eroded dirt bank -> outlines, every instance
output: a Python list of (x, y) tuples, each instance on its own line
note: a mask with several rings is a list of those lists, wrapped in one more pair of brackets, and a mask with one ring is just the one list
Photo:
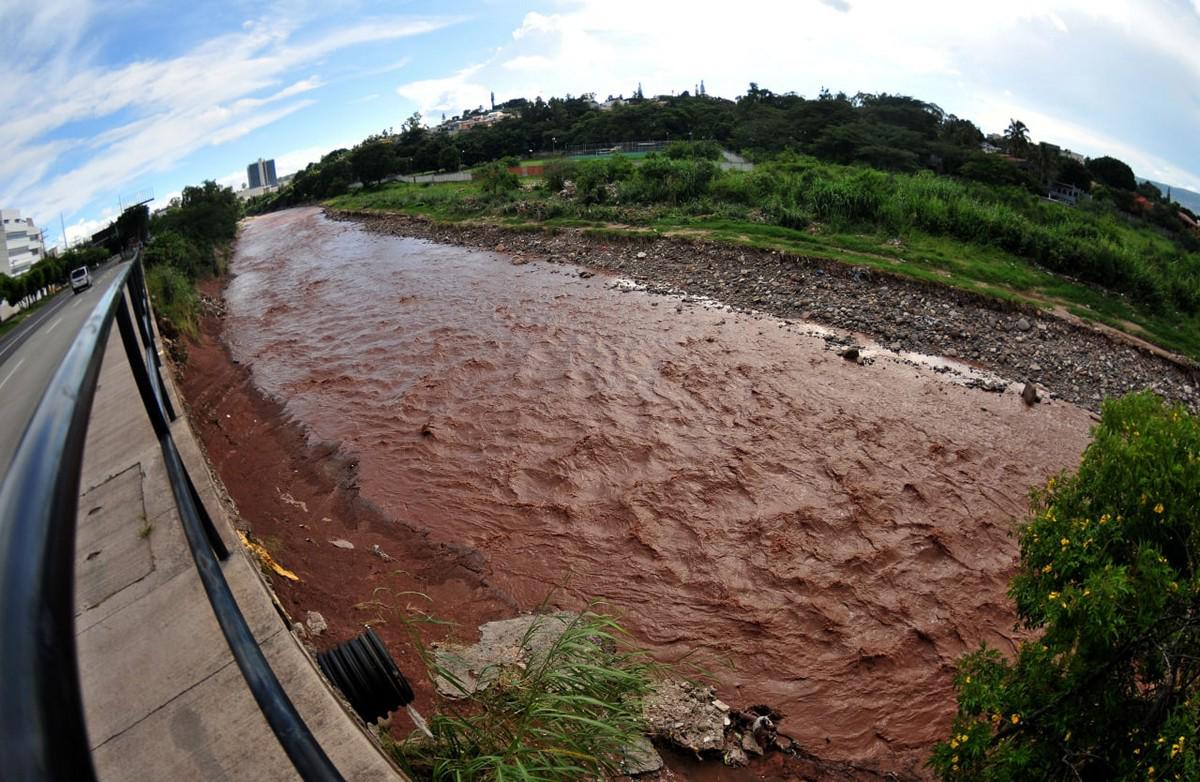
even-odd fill
[[(1005, 647), (1014, 620), (1003, 593), (1016, 553), (1009, 531), (1024, 509), (1027, 487), (1078, 461), (1091, 419), (1084, 410), (1058, 401), (1027, 408), (1014, 393), (986, 394), (880, 352), (868, 366), (844, 360), (801, 326), (617, 288), (603, 275), (583, 279), (574, 267), (535, 262), (515, 266), (503, 255), (380, 235), (303, 208), (255, 219), (243, 231), (226, 296), (225, 347), (212, 340), (191, 349), (184, 387), (210, 455), (254, 531), (303, 582), (283, 588), (293, 613), (320, 610), (332, 626), (326, 637), (341, 641), (379, 610), (370, 600), (434, 611), (466, 628), (537, 606), (553, 586), (567, 582), (560, 604), (600, 596), (622, 611), (636, 638), (667, 660), (691, 652), (716, 674), (723, 699), (737, 704), (770, 703), (787, 716), (782, 728), (817, 757), (913, 778), (952, 714), (951, 663), (982, 638)], [(407, 649), (405, 634), (394, 620), (383, 629), (393, 650)]]

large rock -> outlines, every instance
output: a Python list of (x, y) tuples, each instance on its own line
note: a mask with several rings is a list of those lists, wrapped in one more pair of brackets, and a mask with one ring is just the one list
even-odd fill
[(489, 686), (507, 668), (514, 667), (522, 669), (539, 663), (577, 615), (567, 611), (543, 615), (530, 615), (486, 623), (480, 627), (481, 637), (479, 643), (469, 646), (448, 642), (434, 645), (434, 659), (437, 666), (445, 675), (439, 674), (434, 682), (439, 693), (450, 698), (467, 697)]
[(621, 770), (625, 775), (632, 776), (656, 772), (663, 768), (664, 763), (661, 757), (649, 739), (644, 736), (640, 736), (622, 750)]

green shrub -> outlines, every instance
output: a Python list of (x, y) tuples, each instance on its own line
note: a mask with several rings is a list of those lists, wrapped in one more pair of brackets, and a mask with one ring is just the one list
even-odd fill
[(192, 281), (178, 268), (169, 264), (159, 264), (148, 269), (146, 273), (146, 283), (160, 327), (170, 336), (180, 334), (195, 339), (198, 335), (199, 299)]
[(555, 159), (546, 163), (543, 170), (544, 184), (545, 188), (551, 192), (559, 192), (564, 188), (566, 181), (574, 178), (574, 165), (570, 161)]
[(589, 160), (576, 163), (574, 172), (575, 176), (576, 198), (583, 204), (602, 204), (610, 200), (608, 185), (613, 182), (611, 178), (612, 170), (608, 161), (604, 160)]
[(678, 204), (707, 194), (709, 185), (716, 176), (718, 169), (711, 162), (704, 160), (677, 160), (656, 156), (646, 158), (627, 182), (623, 194), (631, 200), (646, 203), (661, 203)]
[(678, 141), (670, 143), (663, 152), (668, 158), (675, 159), (708, 160), (715, 161), (721, 158), (721, 147), (713, 141), (703, 140), (701, 141)]
[(929, 765), (946, 780), (1101, 779), (1199, 779), (1200, 763), (1197, 730), (1200, 713), (1200, 421), (1178, 406), (1170, 407), (1148, 392), (1107, 402), (1077, 474), (1058, 476), (1032, 495), (1032, 516), (1020, 530), (1020, 567), (1009, 588), (1022, 624), (1038, 635), (1022, 643), (1015, 661), (986, 646), (960, 659), (956, 679), (958, 710), (950, 738), (937, 746)]
[(212, 271), (212, 260), (207, 257), (204, 249), (180, 234), (168, 230), (155, 235), (152, 242), (144, 249), (143, 257), (147, 267), (171, 266), (192, 280)]
[(479, 182), (484, 193), (493, 196), (507, 193), (519, 188), (519, 177), (510, 171), (502, 160), (486, 164), (475, 171), (473, 178)]
[[(434, 739), (396, 743), (391, 749), (400, 764), (413, 778), (439, 780), (569, 780), (610, 778), (619, 774), (623, 751), (644, 732), (641, 700), (650, 690), (654, 666), (642, 652), (628, 648), (624, 632), (612, 618), (587, 611), (571, 622), (545, 653), (525, 666), (512, 666), (499, 671), (475, 672), (480, 679), (493, 679), (487, 688), (470, 689), (430, 660), (430, 675), (456, 685), (467, 698), (449, 713), (434, 714), (428, 721)], [(536, 633), (537, 623), (528, 630), (526, 642)]]

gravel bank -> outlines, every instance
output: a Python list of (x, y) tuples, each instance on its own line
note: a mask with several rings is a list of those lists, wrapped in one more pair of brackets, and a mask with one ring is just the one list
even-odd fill
[[(803, 320), (864, 335), (890, 349), (948, 357), (991, 370), (1012, 382), (1033, 382), (1056, 396), (1096, 412), (1104, 398), (1147, 388), (1196, 412), (1200, 407), (1200, 369), (1190, 362), (1175, 360), (1091, 327), (1058, 316), (948, 288), (880, 274), (838, 263), (768, 251), (672, 238), (596, 239), (573, 229), (539, 234), (483, 225), (444, 226), (417, 217), (326, 210), (332, 218), (354, 220), (375, 231), (510, 253), (516, 262), (534, 259), (614, 271), (647, 287), (650, 291), (712, 298), (739, 309), (760, 311), (786, 319)], [(848, 336), (832, 343), (843, 345), (854, 340)]]

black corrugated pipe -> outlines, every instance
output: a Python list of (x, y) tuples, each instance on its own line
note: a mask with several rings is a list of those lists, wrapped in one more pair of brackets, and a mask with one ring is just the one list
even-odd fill
[(428, 733), (423, 720), (410, 706), (414, 698), (412, 688), (373, 629), (367, 627), (358, 636), (318, 655), (317, 660), (322, 671), (345, 696), (356, 713), (368, 724), (387, 716), (393, 711), (405, 706), (419, 728)]

